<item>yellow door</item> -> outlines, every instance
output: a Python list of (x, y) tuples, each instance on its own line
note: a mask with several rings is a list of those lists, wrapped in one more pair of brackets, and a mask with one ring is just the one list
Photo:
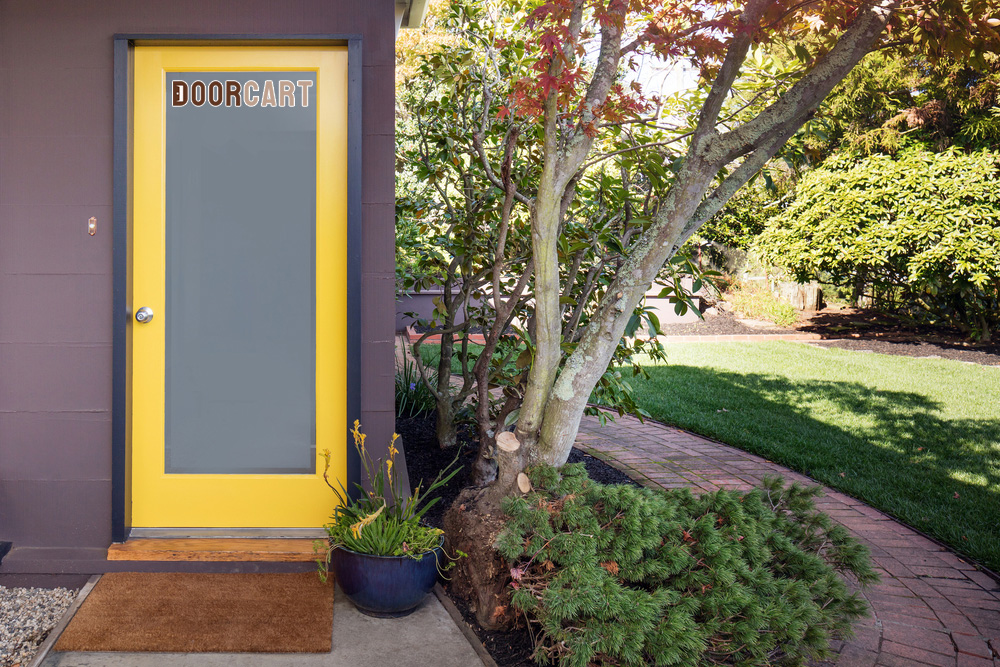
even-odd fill
[(331, 481), (346, 480), (347, 50), (340, 47), (136, 47), (134, 60), (133, 197), (131, 236), (130, 414), (132, 527), (319, 527), (329, 518), (335, 497), (323, 481), (322, 451), (332, 452)]

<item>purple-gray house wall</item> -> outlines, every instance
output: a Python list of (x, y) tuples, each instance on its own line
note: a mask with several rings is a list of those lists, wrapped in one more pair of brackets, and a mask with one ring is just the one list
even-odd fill
[[(351, 34), (362, 35), (362, 114), (361, 387), (347, 390), (360, 392), (361, 419), (372, 442), (386, 442), (393, 428), (394, 236), (394, 0), (0, 0), (0, 539), (14, 542), (14, 549), (0, 567), (0, 583), (32, 573), (82, 573), (99, 570), (112, 539), (112, 243), (114, 34), (227, 34), (262, 35)], [(97, 217), (97, 234), (87, 235), (88, 218)]]

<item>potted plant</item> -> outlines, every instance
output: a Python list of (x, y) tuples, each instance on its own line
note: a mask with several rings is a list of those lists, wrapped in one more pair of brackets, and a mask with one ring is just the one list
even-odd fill
[(355, 421), (351, 432), (370, 486), (368, 490), (358, 483), (358, 499), (352, 499), (341, 483), (337, 489), (328, 478), (330, 458), (329, 450), (322, 453), (326, 461), (324, 478), (336, 495), (339, 503), (325, 528), (328, 534), (325, 557), (319, 561), (322, 578), (331, 567), (341, 589), (363, 614), (379, 617), (400, 617), (413, 612), (434, 586), (439, 571), (449, 570), (453, 564), (443, 550), (443, 530), (422, 524), (422, 516), (440, 499), (427, 497), (458, 473), (454, 460), (425, 491), (419, 486), (408, 496), (403, 495), (399, 475), (393, 475), (398, 435), (394, 433), (388, 449), (389, 459), (372, 461), (365, 446), (365, 434), (361, 432), (359, 422)]

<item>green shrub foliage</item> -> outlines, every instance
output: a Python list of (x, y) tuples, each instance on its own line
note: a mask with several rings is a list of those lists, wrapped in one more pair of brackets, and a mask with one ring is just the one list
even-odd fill
[(401, 418), (410, 418), (422, 413), (433, 411), (436, 407), (436, 399), (427, 385), (433, 386), (437, 384), (437, 372), (428, 371), (428, 383), (423, 382), (415, 362), (407, 360), (400, 365), (398, 363), (395, 378), (395, 395), (396, 417)]
[(744, 494), (723, 490), (697, 497), (685, 489), (665, 491), (591, 482), (581, 463), (557, 469), (543, 465), (530, 473), (535, 490), (525, 496), (505, 499), (503, 509), (510, 518), (495, 547), (512, 566), (513, 606), (524, 613), (536, 632), (536, 660), (543, 664), (583, 667), (593, 664), (637, 666), (729, 664), (740, 665), (801, 664), (805, 659), (826, 656), (831, 635), (849, 636), (853, 620), (867, 613), (862, 598), (850, 591), (837, 572), (848, 573), (864, 585), (877, 581), (865, 548), (813, 506), (819, 488), (785, 487), (780, 479), (769, 480), (764, 488)]
[(966, 154), (952, 148), (939, 154), (913, 148), (896, 156), (874, 155), (862, 159), (848, 155), (835, 156), (801, 180), (794, 203), (772, 221), (756, 245), (765, 260), (792, 272), (801, 280), (820, 278), (851, 286), (855, 299), (869, 296), (877, 307), (888, 307), (957, 326), (977, 338), (987, 339), (1000, 323), (1000, 153), (986, 150)]

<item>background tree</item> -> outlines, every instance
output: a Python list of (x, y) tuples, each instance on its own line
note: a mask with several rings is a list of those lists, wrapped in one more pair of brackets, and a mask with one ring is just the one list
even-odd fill
[(976, 64), (954, 58), (932, 59), (920, 53), (889, 51), (872, 54), (860, 64), (831, 95), (813, 124), (822, 125), (822, 135), (813, 135), (810, 146), (815, 153), (824, 156), (839, 148), (866, 154), (877, 152), (895, 153), (904, 147), (918, 145), (938, 152), (953, 145), (969, 150), (996, 146), (1000, 139), (1000, 56), (995, 53), (984, 54), (982, 61)]
[(951, 324), (981, 340), (988, 342), (1000, 319), (1000, 153), (985, 150), (964, 154), (954, 148), (938, 153), (911, 147), (894, 156), (876, 155), (858, 159), (848, 154), (832, 158), (803, 178), (794, 203), (771, 223), (755, 244), (766, 261), (794, 273), (800, 281), (822, 276), (853, 289), (855, 303), (862, 295), (870, 298), (876, 307)]
[[(741, 191), (699, 231), (695, 238), (702, 243), (713, 243), (746, 250), (768, 222), (794, 199), (796, 186), (802, 175), (838, 153), (847, 152), (860, 158), (875, 153), (895, 154), (908, 147), (940, 152), (953, 145), (967, 151), (995, 148), (1000, 144), (1000, 56), (986, 52), (978, 65), (951, 57), (934, 58), (913, 49), (891, 48), (870, 53), (831, 93), (813, 116), (780, 150), (777, 159), (761, 171), (762, 178)], [(752, 98), (758, 90), (794, 70), (797, 59), (795, 45), (779, 44), (752, 52), (744, 64), (743, 73), (733, 89), (743, 88), (744, 99)]]

